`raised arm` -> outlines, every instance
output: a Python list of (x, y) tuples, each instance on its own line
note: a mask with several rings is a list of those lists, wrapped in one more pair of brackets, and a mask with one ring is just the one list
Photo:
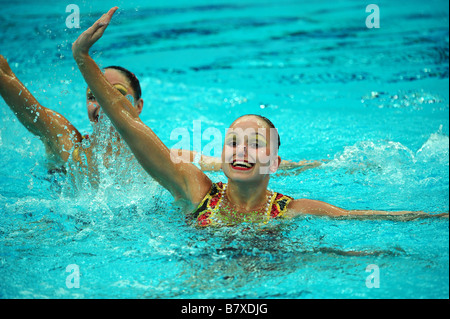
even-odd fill
[(368, 210), (346, 210), (318, 200), (302, 199), (298, 199), (290, 202), (287, 212), (285, 216), (289, 218), (305, 215), (312, 215), (334, 217), (340, 217), (364, 219), (374, 218), (377, 219), (385, 219), (408, 220), (419, 218), (439, 217), (448, 218), (449, 214), (448, 213), (436, 214), (431, 214), (420, 211), (390, 211)]
[(41, 138), (51, 159), (59, 164), (66, 162), (70, 154), (69, 150), (72, 148), (73, 144), (81, 140), (81, 135), (70, 122), (58, 113), (42, 106), (16, 76), (12, 71), (5, 58), (0, 55), (0, 94), (22, 124), (33, 134)]
[(187, 200), (193, 205), (199, 203), (211, 187), (211, 181), (203, 172), (190, 163), (173, 161), (169, 150), (151, 129), (142, 122), (129, 100), (117, 91), (106, 79), (97, 64), (89, 55), (89, 49), (103, 34), (118, 7), (113, 7), (88, 29), (74, 42), (72, 49), (74, 58), (86, 82), (104, 111), (130, 148), (139, 162), (147, 172), (173, 195), (176, 200)]

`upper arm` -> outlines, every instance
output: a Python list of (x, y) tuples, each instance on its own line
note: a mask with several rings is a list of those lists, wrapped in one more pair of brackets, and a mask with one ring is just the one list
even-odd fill
[(36, 102), (33, 106), (34, 112), (30, 114), (26, 114), (25, 112), (16, 115), (30, 132), (39, 137), (44, 144), (48, 155), (59, 161), (66, 162), (70, 156), (70, 152), (74, 145), (76, 143), (80, 142), (82, 138), (80, 132), (63, 116), (57, 112), (42, 106)]
[(291, 201), (288, 206), (288, 209), (286, 213), (286, 217), (294, 217), (306, 214), (322, 216), (344, 216), (348, 214), (348, 211), (346, 210), (332, 205), (321, 201), (308, 199), (297, 199)]
[(45, 114), (41, 120), (38, 127), (39, 133), (37, 134), (41, 139), (45, 145), (48, 153), (49, 153), (65, 162), (68, 160), (71, 150), (75, 144), (81, 142), (82, 137), (79, 131), (64, 117), (60, 114), (49, 109), (45, 109), (43, 113)]
[(339, 217), (370, 218), (399, 218), (406, 221), (409, 218), (421, 218), (426, 217), (437, 216), (439, 215), (432, 215), (423, 212), (403, 211), (390, 211), (368, 210), (346, 210), (321, 201), (305, 199), (298, 199), (290, 202), (288, 209), (285, 215), (287, 217), (294, 217), (306, 214), (316, 215), (320, 216)]
[(175, 163), (171, 157), (170, 151), (152, 130), (140, 120), (138, 112), (133, 107), (129, 100), (117, 91), (107, 80), (94, 60), (88, 55), (80, 55), (76, 60), (80, 70), (88, 85), (94, 94), (102, 108), (133, 153), (141, 165), (151, 176), (171, 193), (176, 200), (181, 199), (187, 200), (193, 203), (198, 203), (208, 191), (212, 183), (207, 176), (191, 163)]
[(65, 162), (69, 156), (69, 151), (72, 147), (74, 143), (81, 140), (81, 135), (69, 121), (60, 114), (41, 105), (31, 93), (13, 73), (12, 75), (2, 75), (0, 81), (0, 92), (3, 98), (22, 124), (33, 134), (41, 138), (49, 155)]
[(197, 204), (211, 188), (211, 180), (199, 169), (191, 163), (184, 160), (179, 160), (171, 154), (171, 152), (152, 130), (137, 117), (131, 116), (127, 113), (118, 111), (123, 115), (116, 116), (114, 122), (118, 122), (116, 128), (127, 143), (141, 165), (153, 178), (170, 192), (177, 201), (183, 199)]

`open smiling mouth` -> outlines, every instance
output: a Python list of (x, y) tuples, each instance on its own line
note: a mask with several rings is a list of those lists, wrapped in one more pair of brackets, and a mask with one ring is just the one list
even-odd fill
[(254, 166), (255, 164), (249, 162), (244, 160), (234, 160), (231, 164), (230, 162), (231, 167), (236, 170), (246, 171), (251, 170)]

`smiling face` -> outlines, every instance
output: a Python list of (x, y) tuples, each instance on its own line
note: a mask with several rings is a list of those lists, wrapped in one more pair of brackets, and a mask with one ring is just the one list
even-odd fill
[[(136, 95), (127, 78), (120, 71), (113, 69), (106, 69), (104, 73), (107, 80), (123, 95), (129, 99), (133, 106), (135, 106), (138, 110), (139, 114), (141, 113), (143, 105), (143, 99), (134, 100)], [(99, 117), (100, 107), (97, 101), (89, 88), (88, 88), (86, 93), (88, 117), (92, 124), (98, 123)]]
[(277, 134), (276, 129), (270, 128), (264, 120), (257, 117), (249, 115), (240, 118), (233, 123), (228, 130), (225, 139), (222, 155), (222, 169), (227, 177), (236, 181), (255, 181), (267, 178), (272, 173), (276, 171), (279, 165), (280, 159), (278, 155)]

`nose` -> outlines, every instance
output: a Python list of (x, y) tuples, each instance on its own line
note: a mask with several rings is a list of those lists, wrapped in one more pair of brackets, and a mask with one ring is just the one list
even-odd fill
[(95, 100), (93, 101), (89, 101), (88, 105), (92, 106), (90, 107), (98, 108), (99, 106), (98, 102)]
[(96, 102), (89, 102), (88, 108), (88, 112), (89, 116), (92, 121), (97, 122), (98, 120), (98, 119), (100, 108), (99, 104)]
[(236, 155), (238, 156), (245, 157), (247, 154), (248, 147), (246, 143), (239, 143), (236, 147)]

